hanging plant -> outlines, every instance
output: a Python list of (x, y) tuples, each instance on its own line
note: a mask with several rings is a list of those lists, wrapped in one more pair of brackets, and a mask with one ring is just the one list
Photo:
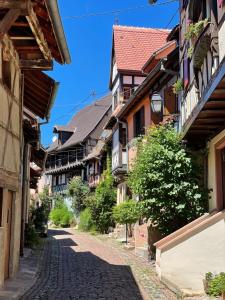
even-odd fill
[(202, 20), (196, 23), (190, 23), (187, 31), (185, 34), (185, 39), (188, 40), (189, 40), (195, 37), (198, 37), (204, 29), (208, 23), (209, 22), (208, 19), (203, 19), (205, 20)]
[(193, 53), (194, 49), (194, 47), (190, 46), (192, 47), (189, 47), (187, 52), (188, 56), (188, 58), (192, 58)]
[(183, 89), (183, 83), (181, 79), (179, 79), (174, 83), (173, 88), (173, 93), (175, 94), (179, 94)]

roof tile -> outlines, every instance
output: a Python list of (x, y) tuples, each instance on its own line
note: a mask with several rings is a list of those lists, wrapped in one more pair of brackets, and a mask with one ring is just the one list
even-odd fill
[(141, 72), (143, 66), (152, 54), (164, 45), (166, 42), (167, 37), (170, 32), (169, 30), (152, 28), (132, 27), (115, 25), (113, 27), (114, 47), (116, 59), (117, 67), (118, 70), (122, 70), (135, 71)]

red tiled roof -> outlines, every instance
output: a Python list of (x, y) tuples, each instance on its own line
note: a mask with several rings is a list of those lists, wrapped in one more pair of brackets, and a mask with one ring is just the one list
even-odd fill
[(141, 72), (142, 68), (151, 55), (160, 48), (166, 43), (166, 39), (170, 31), (163, 29), (144, 28), (138, 27), (132, 27), (115, 25), (113, 28), (114, 48), (115, 52), (115, 56), (118, 70), (125, 70), (136, 71)]

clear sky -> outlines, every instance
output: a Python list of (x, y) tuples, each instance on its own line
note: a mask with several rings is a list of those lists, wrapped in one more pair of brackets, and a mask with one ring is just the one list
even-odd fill
[[(112, 27), (116, 22), (120, 25), (160, 28), (171, 28), (178, 23), (178, 1), (159, 6), (154, 6), (148, 5), (148, 0), (58, 0), (61, 15), (67, 40), (71, 55), (72, 63), (67, 66), (62, 66), (55, 64), (54, 71), (48, 73), (51, 77), (60, 82), (60, 85), (55, 104), (52, 110), (49, 124), (42, 126), (42, 142), (45, 147), (52, 142), (53, 135), (52, 131), (54, 125), (67, 124), (74, 114), (84, 106), (106, 94), (108, 90), (112, 36)], [(121, 13), (112, 13), (93, 16), (87, 16), (93, 13), (102, 13), (116, 11), (121, 9)], [(94, 90), (97, 96), (88, 97)], [(158, 4), (172, 0), (158, 0)], [(84, 16), (79, 18), (76, 16)]]

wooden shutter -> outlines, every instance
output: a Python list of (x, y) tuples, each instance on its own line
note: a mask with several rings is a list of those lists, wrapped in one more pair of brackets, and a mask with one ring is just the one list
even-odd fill
[(183, 66), (184, 82), (184, 88), (187, 88), (189, 84), (189, 60), (187, 56), (185, 56), (183, 62)]

